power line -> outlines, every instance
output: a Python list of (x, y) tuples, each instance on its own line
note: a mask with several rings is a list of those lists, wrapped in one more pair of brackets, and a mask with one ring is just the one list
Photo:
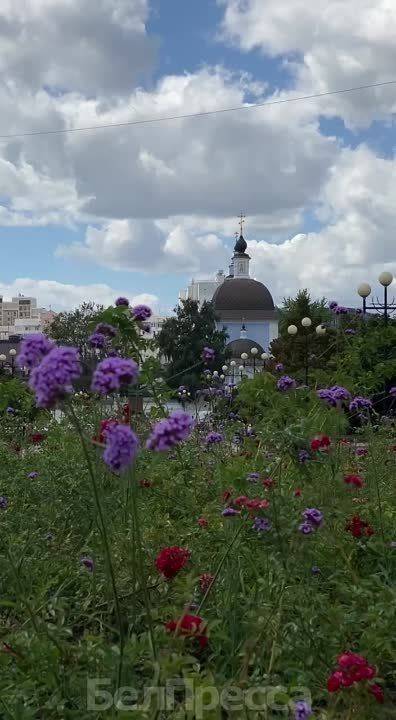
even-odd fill
[(0, 140), (14, 139), (27, 137), (51, 135), (63, 134), (97, 130), (153, 124), (183, 119), (192, 119), (239, 111), (256, 109), (283, 104), (296, 102), (359, 91), (368, 89), (388, 86), (396, 84), (396, 79), (384, 82), (376, 83), (358, 86), (302, 96), (275, 100), (252, 104), (200, 112), (161, 117), (156, 117), (139, 120), (116, 123), (112, 123), (89, 126), (51, 130), (43, 130), (20, 133), (0, 135)]

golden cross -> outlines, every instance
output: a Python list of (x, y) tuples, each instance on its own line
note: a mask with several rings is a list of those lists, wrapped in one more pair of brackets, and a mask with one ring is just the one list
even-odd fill
[(243, 226), (246, 218), (247, 217), (242, 214), (244, 213), (241, 213), (239, 217), (240, 233), (240, 235), (243, 235)]

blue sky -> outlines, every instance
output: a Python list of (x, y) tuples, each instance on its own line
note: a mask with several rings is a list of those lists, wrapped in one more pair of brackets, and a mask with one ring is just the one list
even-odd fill
[[(238, 212), (247, 212), (246, 236), (255, 250), (254, 273), (272, 286), (277, 297), (312, 281), (314, 293), (339, 291), (336, 281), (318, 277), (304, 234), (312, 232), (309, 242), (323, 246), (330, 279), (338, 263), (344, 270), (349, 262), (353, 277), (377, 271), (377, 265), (394, 263), (395, 258), (380, 249), (392, 211), (386, 198), (393, 195), (395, 133), (392, 104), (394, 93), (388, 89), (376, 95), (359, 93), (326, 102), (284, 105), (278, 109), (249, 110), (250, 118), (205, 119), (180, 123), (180, 149), (175, 126), (124, 131), (106, 131), (99, 137), (18, 141), (1, 144), (2, 157), (0, 234), (7, 253), (0, 274), (0, 293), (15, 292), (17, 278), (28, 279), (24, 289), (39, 288), (43, 303), (63, 308), (101, 286), (99, 301), (108, 298), (113, 290), (155, 296), (160, 310), (174, 306), (179, 291), (192, 276), (210, 275), (218, 265), (226, 266)], [(21, 33), (39, 27), (40, 43), (10, 58), (0, 41), (0, 56), (9, 82), (13, 83), (19, 99), (11, 113), (9, 87), (4, 81), (0, 96), (3, 108), (2, 132), (88, 124), (212, 109), (270, 98), (280, 92), (286, 97), (390, 79), (393, 44), (377, 52), (376, 39), (357, 29), (353, 44), (344, 39), (342, 26), (321, 25), (322, 11), (331, 7), (330, 0), (320, 0), (316, 10), (308, 7), (306, 21), (300, 25), (298, 0), (270, 0), (266, 5), (254, 0), (202, 0), (132, 1), (118, 25), (102, 6), (91, 7), (91, 34), (81, 42), (81, 4), (52, 0), (36, 27), (35, 0), (30, 0), (18, 19)], [(60, 8), (75, 22), (76, 59), (67, 64), (67, 38), (50, 36)], [(352, 237), (365, 237), (360, 254), (348, 245), (349, 229)], [(112, 12), (124, 13), (122, 0), (111, 0)], [(77, 56), (85, 42), (90, 52), (86, 59)], [(39, 44), (44, 57), (54, 57), (44, 71)], [(57, 292), (46, 287), (45, 281), (59, 283)], [(89, 242), (90, 227), (97, 229), (93, 244)], [(326, 251), (332, 242), (336, 249), (334, 258)], [(0, 19), (7, 19), (7, 10), (0, 10)], [(45, 55), (49, 43), (59, 44)], [(125, 142), (125, 158), (118, 142)], [(312, 24), (316, 35), (305, 32)], [(373, 0), (381, 12), (382, 0)], [(359, 65), (359, 74), (349, 69)]]

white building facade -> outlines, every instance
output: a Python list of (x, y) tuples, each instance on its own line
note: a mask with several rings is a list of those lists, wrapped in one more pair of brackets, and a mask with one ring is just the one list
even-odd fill
[(214, 294), (218, 288), (225, 280), (225, 276), (222, 270), (219, 270), (216, 275), (214, 280), (208, 280), (196, 281), (192, 279), (187, 289), (180, 291), (179, 296), (179, 301), (189, 299), (197, 301), (201, 306), (205, 301), (209, 303), (212, 299)]
[(18, 335), (22, 336), (37, 332), (41, 332), (48, 321), (49, 315), (53, 318), (55, 314), (37, 307), (37, 299), (33, 297), (28, 297), (21, 295), (12, 298), (10, 302), (4, 299), (0, 294), (0, 340), (7, 340), (14, 335)]

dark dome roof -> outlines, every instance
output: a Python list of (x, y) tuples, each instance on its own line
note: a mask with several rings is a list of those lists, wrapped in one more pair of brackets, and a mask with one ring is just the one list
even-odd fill
[(226, 350), (232, 353), (231, 354), (232, 358), (240, 358), (242, 353), (247, 353), (250, 357), (250, 352), (253, 347), (258, 348), (258, 356), (265, 352), (260, 344), (251, 340), (247, 339), (238, 339), (231, 342), (226, 346)]
[(234, 248), (234, 252), (239, 253), (245, 253), (245, 252), (247, 248), (247, 244), (245, 240), (241, 234), (235, 244)]
[(216, 289), (212, 300), (216, 314), (221, 321), (243, 320), (247, 322), (251, 321), (276, 319), (277, 316), (272, 297), (268, 289), (261, 283), (255, 280), (248, 278), (231, 278), (226, 280)]

